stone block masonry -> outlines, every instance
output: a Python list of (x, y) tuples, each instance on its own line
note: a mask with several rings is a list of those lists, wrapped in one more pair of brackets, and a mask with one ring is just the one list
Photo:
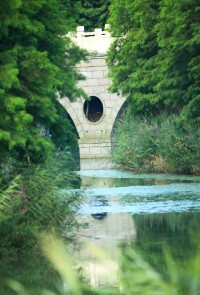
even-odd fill
[(82, 99), (71, 103), (67, 98), (63, 98), (59, 101), (65, 108), (71, 117), (77, 129), (79, 136), (79, 148), (81, 169), (102, 169), (111, 168), (111, 135), (113, 126), (118, 113), (125, 101), (125, 98), (108, 92), (108, 89), (111, 83), (108, 77), (108, 70), (105, 59), (107, 51), (113, 40), (108, 32), (97, 28), (94, 32), (84, 33), (84, 27), (78, 27), (76, 34), (69, 33), (70, 38), (79, 46), (90, 51), (90, 57), (88, 61), (80, 63), (77, 68), (80, 73), (84, 75), (86, 79), (79, 82), (79, 86), (83, 89), (90, 98), (90, 102), (86, 102)]

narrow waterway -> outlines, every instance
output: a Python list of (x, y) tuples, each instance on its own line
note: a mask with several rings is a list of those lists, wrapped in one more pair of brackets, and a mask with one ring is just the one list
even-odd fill
[(80, 231), (77, 236), (79, 242), (76, 248), (75, 253), (81, 266), (85, 271), (91, 284), (96, 287), (103, 285), (118, 285), (118, 263), (120, 254), (119, 247), (121, 243), (131, 245), (142, 257), (146, 261), (157, 271), (164, 277), (168, 277), (164, 252), (166, 247), (175, 262), (184, 265), (184, 262), (191, 258), (195, 255), (195, 251), (194, 240), (200, 235), (200, 177), (174, 175), (146, 174), (136, 174), (114, 170), (91, 170), (78, 172), (81, 178), (81, 189), (76, 191), (83, 195), (84, 201), (80, 208), (77, 218), (85, 226)]

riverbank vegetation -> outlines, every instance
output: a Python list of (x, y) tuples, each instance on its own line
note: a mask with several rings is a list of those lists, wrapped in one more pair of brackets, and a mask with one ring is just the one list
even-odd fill
[[(1, 173), (0, 208), (0, 258), (1, 262), (0, 275), (0, 288), (1, 294), (13, 294), (7, 283), (8, 279), (15, 281), (32, 291), (31, 294), (41, 294), (41, 289), (48, 289), (53, 292), (59, 289), (60, 281), (60, 276), (41, 252), (39, 237), (42, 232), (47, 233), (53, 233), (64, 237), (66, 244), (71, 244), (74, 232), (79, 227), (75, 217), (75, 213), (81, 202), (80, 196), (66, 191), (66, 187), (72, 186), (71, 182), (73, 178), (63, 165), (61, 156), (57, 156), (55, 159), (45, 164), (35, 165), (14, 162), (8, 163), (3, 175)], [(27, 294), (19, 292), (16, 294)], [(64, 187), (65, 192), (61, 192)]]
[(149, 172), (158, 173), (166, 173), (189, 174), (200, 175), (200, 129), (197, 125), (189, 124), (186, 122), (180, 122), (180, 118), (175, 115), (168, 116), (164, 115), (155, 117), (133, 117), (132, 114), (126, 116), (125, 120), (120, 122), (117, 131), (116, 138), (118, 139), (118, 143), (115, 147), (113, 153), (113, 158), (115, 162), (123, 168), (129, 170), (139, 173)]
[[(156, 171), (159, 165), (162, 172), (199, 173), (199, 142), (198, 135), (200, 123), (200, 73), (199, 69), (200, 51), (199, 25), (200, 9), (199, 4), (195, 1), (182, 0), (178, 2), (167, 0), (154, 1), (150, 0), (146, 1), (118, 1), (113, 0), (110, 7), (110, 15), (111, 32), (116, 38), (110, 49), (107, 60), (112, 81), (111, 90), (112, 91), (127, 97), (129, 115), (125, 118), (126, 122), (119, 133), (119, 145), (115, 153), (114, 159), (126, 168), (138, 171)], [(129, 153), (122, 159), (119, 154), (120, 150)], [(140, 136), (136, 129), (140, 129)], [(159, 123), (161, 117), (163, 121)]]

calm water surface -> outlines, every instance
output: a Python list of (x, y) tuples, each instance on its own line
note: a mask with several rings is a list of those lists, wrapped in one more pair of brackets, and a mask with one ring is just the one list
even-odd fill
[(91, 285), (96, 286), (106, 284), (117, 284), (117, 273), (119, 254), (119, 244), (128, 244), (135, 248), (140, 255), (165, 277), (167, 277), (166, 262), (163, 254), (166, 248), (171, 253), (174, 263), (184, 264), (186, 260), (194, 256), (199, 239), (200, 229), (200, 177), (170, 175), (150, 174), (136, 174), (114, 170), (110, 170), (100, 171), (92, 170), (78, 172), (82, 181), (80, 190), (84, 197), (84, 201), (78, 213), (78, 219), (86, 226), (78, 233), (78, 238), (81, 244), (76, 250), (81, 266), (85, 268), (90, 277)]

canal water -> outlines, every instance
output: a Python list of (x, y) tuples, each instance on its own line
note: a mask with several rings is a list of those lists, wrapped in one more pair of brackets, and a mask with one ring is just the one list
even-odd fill
[(81, 189), (76, 191), (83, 195), (84, 201), (79, 210), (77, 218), (82, 225), (83, 225), (77, 235), (78, 242), (75, 250), (75, 254), (79, 264), (85, 273), (92, 286), (96, 287), (106, 285), (118, 285), (118, 267), (120, 256), (120, 245), (129, 245), (136, 250), (139, 255), (159, 273), (166, 279), (169, 275), (169, 270), (167, 265), (165, 252), (169, 253), (174, 263), (182, 267), (191, 259), (195, 256), (200, 238), (200, 177), (159, 174), (136, 174), (114, 170), (89, 170), (77, 172), (81, 178)]

